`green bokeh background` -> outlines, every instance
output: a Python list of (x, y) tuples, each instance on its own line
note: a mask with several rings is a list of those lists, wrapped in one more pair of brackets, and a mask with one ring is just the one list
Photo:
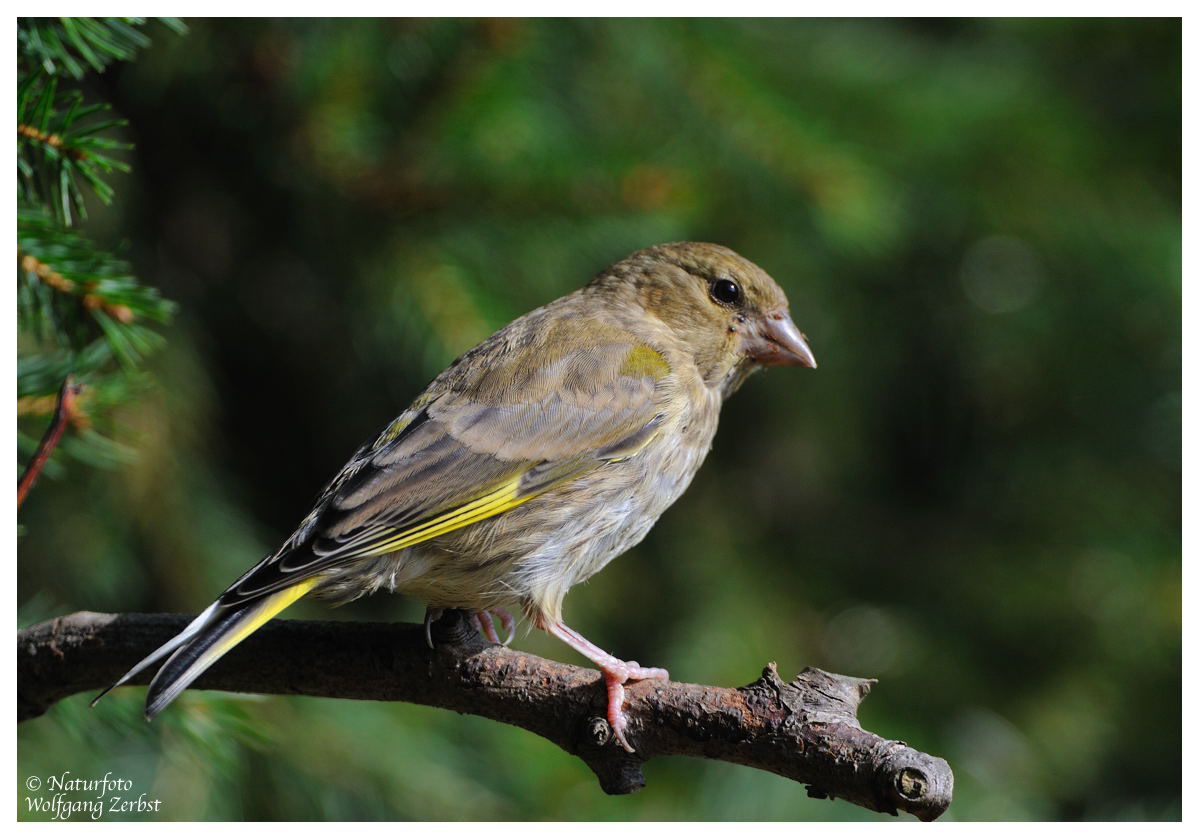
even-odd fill
[[(130, 121), (134, 174), (117, 180), (118, 204), (94, 215), (88, 230), (105, 245), (124, 244), (140, 275), (182, 306), (155, 367), (158, 386), (120, 418), (141, 456), (135, 466), (110, 473), (75, 466), (38, 486), (21, 512), (17, 600), (23, 624), (76, 610), (194, 612), (289, 533), (329, 477), (457, 354), (519, 314), (576, 287), (627, 251), (667, 240), (723, 242), (760, 264), (784, 285), (821, 366), (755, 376), (725, 408), (715, 447), (692, 487), (639, 546), (567, 598), (567, 620), (602, 646), (698, 683), (747, 684), (773, 659), (787, 678), (807, 665), (881, 680), (861, 711), (865, 726), (949, 759), (956, 772), (956, 799), (945, 819), (1177, 819), (1181, 811), (1181, 227), (1181, 28), (1178, 20), (194, 21), (183, 39), (159, 28), (149, 51), (94, 82)], [(399, 704), (189, 693), (150, 726), (140, 719), (141, 689), (123, 689), (92, 712), (81, 695), (18, 727), (18, 817), (27, 819), (22, 781), (29, 774), (128, 777), (173, 819), (885, 819), (844, 803), (809, 800), (797, 784), (741, 767), (684, 758), (650, 762), (645, 791), (607, 798), (582, 763), (523, 731), (449, 712)], [(332, 612), (341, 619), (419, 619), (422, 605), (383, 595)], [(572, 652), (536, 632), (517, 646), (574, 663)], [(330, 617), (323, 605), (299, 604), (288, 616)]]

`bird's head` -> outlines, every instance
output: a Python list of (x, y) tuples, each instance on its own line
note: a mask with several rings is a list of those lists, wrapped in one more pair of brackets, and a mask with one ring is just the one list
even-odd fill
[(797, 365), (816, 368), (816, 362), (805, 338), (791, 320), (787, 298), (776, 282), (759, 267), (726, 247), (708, 243), (686, 242), (654, 246), (630, 255), (597, 277), (592, 286), (633, 298), (649, 314), (665, 324), (692, 353), (707, 384), (729, 395), (754, 371), (768, 365)]

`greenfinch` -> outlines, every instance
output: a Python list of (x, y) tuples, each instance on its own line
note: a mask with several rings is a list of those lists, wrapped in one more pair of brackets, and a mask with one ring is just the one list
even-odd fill
[(497, 643), (496, 619), (512, 637), (513, 619), (504, 607), (517, 605), (530, 623), (559, 639), (600, 667), (608, 690), (607, 717), (618, 743), (630, 750), (622, 708), (625, 682), (667, 677), (667, 671), (617, 659), (563, 623), (562, 604), (567, 592), (638, 542), (690, 483), (712, 444), (722, 404), (750, 374), (766, 365), (816, 366), (811, 350), (790, 317), (785, 293), (762, 269), (724, 246), (689, 242), (660, 245), (633, 253), (600, 273), (588, 285), (515, 320), (450, 364), (402, 414), (360, 448), (322, 492), (315, 506), (281, 547), (246, 572), (178, 635), (141, 661), (113, 687), (168, 655), (147, 689), (146, 718), (153, 718), (214, 662), (285, 607), (308, 593), (343, 602), (383, 589), (412, 596), (427, 604), (426, 624), (448, 607), (468, 611), (483, 634)]

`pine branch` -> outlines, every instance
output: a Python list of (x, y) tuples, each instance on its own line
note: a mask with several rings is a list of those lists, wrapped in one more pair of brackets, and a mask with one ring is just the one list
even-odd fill
[[(149, 377), (137, 369), (143, 359), (162, 345), (164, 339), (146, 322), (166, 322), (174, 311), (174, 304), (161, 298), (157, 290), (140, 284), (130, 273), (129, 264), (95, 248), (88, 240), (49, 219), (45, 213), (23, 206), (18, 211), (18, 323), (36, 350), (18, 355), (17, 398), (18, 418), (48, 415), (53, 409), (54, 395), (67, 374), (74, 374), (86, 390), (77, 401), (70, 421), (78, 433), (65, 440), (58, 451), (88, 464), (109, 468), (131, 462), (133, 451), (91, 428), (93, 418), (104, 422), (118, 406), (130, 402), (149, 386)], [(18, 451), (26, 458), (35, 452), (35, 438), (18, 431)]]
[[(24, 207), (18, 209), (18, 311), (21, 325), (41, 341), (53, 333), (62, 346), (75, 347), (94, 339), (96, 332), (103, 334), (114, 356), (129, 370), (162, 343), (156, 332), (139, 324), (139, 320), (166, 322), (174, 311), (174, 304), (161, 298), (157, 290), (139, 283), (132, 275), (128, 263), (102, 251), (97, 251), (89, 241), (59, 225), (35, 209)], [(80, 325), (87, 322), (92, 324), (90, 333), (80, 333)]]
[[(638, 751), (631, 755), (613, 742), (604, 714), (606, 691), (598, 672), (554, 662), (484, 641), (461, 612), (449, 612), (434, 625), (435, 650), (429, 650), (420, 625), (298, 621), (271, 621), (215, 665), (195, 684), (199, 688), (419, 703), (477, 715), (517, 726), (544, 737), (585, 762), (608, 794), (631, 793), (645, 785), (640, 765), (656, 756), (683, 755), (723, 760), (769, 771), (807, 785), (810, 797), (843, 799), (878, 812), (907, 811), (926, 821), (945, 812), (952, 798), (953, 776), (945, 761), (861, 729), (855, 712), (874, 682), (809, 669), (785, 684), (771, 663), (755, 683), (737, 689), (648, 680), (630, 686), (625, 697), (630, 739)], [(191, 618), (177, 615), (109, 615), (80, 612), (18, 631), (18, 720), (34, 718), (65, 697), (106, 687), (147, 653), (180, 631)], [(145, 685), (149, 673), (134, 681)]]
[[(111, 201), (114, 191), (105, 178), (114, 172), (129, 172), (129, 165), (111, 154), (130, 150), (133, 145), (100, 135), (127, 122), (120, 119), (95, 119), (111, 110), (106, 103), (84, 105), (81, 91), (61, 89), (60, 79), (81, 80), (88, 70), (102, 72), (111, 62), (132, 59), (151, 41), (139, 28), (146, 20), (142, 18), (24, 18), (18, 21), (18, 106), (17, 122), (19, 194), (27, 203), (49, 205), (56, 219), (68, 227), (85, 216), (82, 186), (88, 186), (105, 205)], [(177, 18), (160, 18), (162, 22), (181, 35), (187, 29)]]
[(133, 145), (99, 135), (103, 132), (127, 124), (121, 119), (94, 120), (94, 116), (111, 110), (107, 103), (84, 106), (82, 93), (77, 90), (60, 92), (57, 78), (36, 72), (21, 80), (18, 90), (17, 136), (18, 142), (18, 172), (21, 198), (30, 205), (44, 204), (52, 210), (55, 219), (68, 227), (86, 215), (81, 185), (88, 186), (101, 202), (110, 204), (114, 191), (104, 178), (114, 172), (129, 172), (129, 165), (110, 154), (131, 150)]
[[(18, 55), (29, 66), (39, 68), (48, 75), (65, 75), (80, 80), (89, 69), (100, 73), (113, 61), (134, 59), (138, 50), (149, 45), (150, 39), (137, 28), (145, 23), (146, 18), (134, 17), (82, 18), (28, 18), (18, 21)], [(157, 18), (164, 24), (180, 35), (186, 32), (186, 27), (178, 18)]]
[[(82, 91), (66, 88), (90, 71), (101, 72), (113, 62), (132, 59), (150, 40), (141, 30), (142, 18), (19, 18), (18, 22), (18, 102), (17, 125), (18, 209), (17, 309), (23, 355), (18, 355), (18, 416), (47, 414), (47, 404), (68, 372), (87, 385), (69, 419), (79, 433), (63, 441), (62, 452), (94, 464), (112, 465), (130, 460), (130, 450), (91, 429), (90, 418), (104, 415), (144, 386), (147, 378), (136, 371), (144, 358), (164, 342), (148, 322), (166, 323), (174, 306), (132, 276), (128, 264), (101, 250), (69, 229), (85, 215), (84, 191), (89, 189), (102, 203), (110, 203), (114, 193), (107, 179), (115, 172), (129, 172), (129, 165), (117, 156), (133, 146), (105, 135), (126, 121), (110, 117), (107, 103), (85, 103)], [(55, 447), (35, 447), (34, 438), (18, 430), (18, 450), (22, 455), (35, 454), (39, 470), (54, 471), (47, 454)], [(177, 19), (160, 19), (177, 33), (186, 29)]]

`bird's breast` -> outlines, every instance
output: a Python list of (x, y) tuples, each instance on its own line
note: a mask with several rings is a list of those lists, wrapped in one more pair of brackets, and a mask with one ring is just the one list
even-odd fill
[(686, 490), (711, 446), (718, 419), (719, 399), (712, 395), (713, 403), (691, 400), (666, 423), (656, 437), (633, 457), (606, 465), (527, 505), (530, 509), (512, 520), (510, 525), (527, 527), (541, 538), (527, 544), (528, 551), (512, 566), (511, 586), (522, 591), (524, 600), (538, 605), (545, 614), (556, 616), (567, 590), (601, 570), (610, 561), (642, 541), (655, 522)]

